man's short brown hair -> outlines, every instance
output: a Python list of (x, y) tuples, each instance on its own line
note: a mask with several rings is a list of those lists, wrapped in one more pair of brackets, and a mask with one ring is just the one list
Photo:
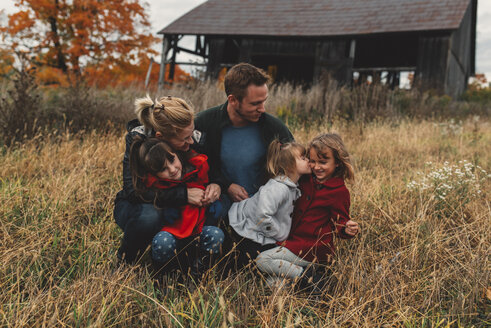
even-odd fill
[(265, 71), (250, 64), (246, 63), (239, 63), (230, 69), (225, 76), (224, 83), (225, 91), (227, 96), (232, 95), (236, 97), (240, 103), (246, 95), (247, 89), (249, 85), (253, 84), (257, 86), (261, 86), (270, 82), (270, 78)]

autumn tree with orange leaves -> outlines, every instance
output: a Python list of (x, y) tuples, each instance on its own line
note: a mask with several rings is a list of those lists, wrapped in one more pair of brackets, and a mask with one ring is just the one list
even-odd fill
[(143, 80), (145, 75), (140, 73), (156, 53), (151, 47), (158, 39), (151, 35), (149, 23), (144, 4), (139, 0), (14, 0), (19, 11), (9, 16), (8, 26), (2, 27), (4, 41), (14, 53), (27, 59), (31, 66), (36, 67), (38, 80), (45, 84), (67, 84), (71, 82), (84, 80), (90, 84), (106, 85), (119, 80), (134, 79), (136, 72)]

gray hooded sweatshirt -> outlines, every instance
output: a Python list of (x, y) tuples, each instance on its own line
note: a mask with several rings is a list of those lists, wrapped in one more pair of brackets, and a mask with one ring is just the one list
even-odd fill
[(285, 176), (278, 176), (270, 180), (263, 186), (252, 197), (239, 202), (233, 203), (228, 213), (230, 226), (241, 236), (263, 245), (283, 241), (288, 237), (291, 227), (293, 207), (294, 202), (300, 197), (301, 193), (297, 185), (289, 178)]

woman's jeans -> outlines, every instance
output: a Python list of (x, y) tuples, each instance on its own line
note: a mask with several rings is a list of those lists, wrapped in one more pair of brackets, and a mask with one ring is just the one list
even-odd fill
[(134, 262), (145, 250), (151, 242), (153, 237), (161, 230), (165, 223), (164, 212), (162, 209), (158, 209), (152, 204), (135, 204), (125, 200), (120, 200), (115, 204), (114, 213), (114, 217), (117, 224), (124, 232), (123, 240), (120, 248), (118, 252), (118, 257), (130, 263)]

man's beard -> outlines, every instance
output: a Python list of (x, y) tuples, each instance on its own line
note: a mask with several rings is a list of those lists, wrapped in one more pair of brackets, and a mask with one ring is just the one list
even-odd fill
[(234, 109), (235, 113), (245, 121), (250, 122), (255, 122), (253, 121), (248, 117), (246, 115), (242, 114), (240, 110), (241, 110), (241, 105), (239, 104), (238, 108)]

